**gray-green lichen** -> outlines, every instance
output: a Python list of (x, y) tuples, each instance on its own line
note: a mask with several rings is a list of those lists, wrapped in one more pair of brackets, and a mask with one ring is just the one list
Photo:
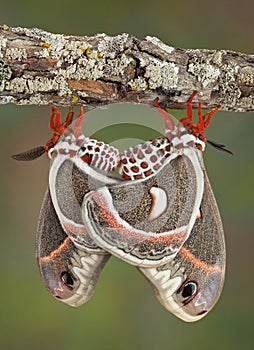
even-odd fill
[(143, 91), (147, 90), (149, 86), (148, 81), (143, 77), (140, 76), (136, 78), (131, 80), (128, 82), (128, 86), (130, 86), (132, 90)]
[(165, 44), (159, 39), (156, 37), (150, 36), (146, 36), (145, 40), (146, 39), (149, 43), (150, 42), (159, 48), (163, 51), (168, 54), (170, 54), (174, 51), (174, 47), (169, 46)]
[(27, 59), (27, 52), (25, 48), (7, 48), (5, 53), (5, 57), (8, 59), (22, 61), (20, 60)]
[(155, 90), (153, 89), (161, 88), (167, 91), (176, 88), (178, 83), (179, 75), (179, 66), (172, 62), (163, 61), (158, 58), (153, 57), (148, 54), (144, 52), (140, 52), (135, 54), (139, 62), (139, 66), (145, 71), (142, 77), (136, 77), (128, 82), (128, 86), (129, 85), (136, 90), (143, 90), (150, 89)]
[[(122, 52), (128, 47), (129, 34), (124, 34), (113, 37), (109, 37), (104, 34), (100, 34), (96, 37), (100, 40), (96, 51), (90, 42), (85, 40), (71, 40), (66, 36), (58, 34), (53, 34), (35, 29), (33, 29), (32, 32), (33, 37), (37, 38), (41, 43), (42, 48), (38, 51), (40, 57), (50, 57), (58, 62), (51, 72), (66, 79), (85, 79), (96, 80), (101, 78), (113, 81), (120, 81), (124, 78), (126, 70), (127, 70), (130, 64), (134, 64), (134, 59), (126, 55)], [(25, 34), (31, 36), (31, 32), (26, 30), (25, 29)], [(118, 56), (116, 61), (115, 56)]]
[(15, 103), (15, 98), (12, 96), (0, 96), (0, 104), (2, 104)]
[[(116, 37), (107, 37), (104, 33), (98, 36), (99, 40), (98, 49), (95, 51), (89, 41), (83, 40), (72, 40), (68, 37), (60, 34), (53, 34), (36, 29), (14, 28), (14, 32), (21, 32), (29, 38), (35, 38), (39, 41), (40, 47), (33, 52), (41, 58), (49, 58), (56, 61), (55, 65), (51, 70), (52, 79), (40, 76), (34, 76), (27, 73), (21, 77), (16, 77), (10, 81), (3, 82), (2, 89), (16, 93), (24, 93), (33, 94), (37, 92), (44, 92), (57, 91), (60, 96), (73, 93), (67, 84), (66, 80), (71, 79), (82, 80), (80, 79), (96, 80), (101, 78), (113, 81), (119, 81), (124, 80), (125, 73), (130, 64), (134, 64), (134, 60), (123, 53), (124, 49), (128, 46), (128, 34), (123, 34)], [(27, 59), (27, 52), (24, 48), (18, 47), (7, 48), (5, 52), (5, 59), (21, 61)], [(7, 79), (9, 74), (3, 74), (3, 67), (0, 66), (0, 71), (3, 80)], [(7, 39), (3, 38), (2, 39), (0, 48), (6, 48)], [(78, 91), (76, 95), (86, 95), (85, 92)], [(119, 55), (115, 61), (115, 55)]]
[(35, 93), (29, 97), (29, 99), (24, 98), (19, 100), (19, 104), (23, 105), (24, 104), (44, 105), (48, 105), (48, 99), (46, 95), (42, 93)]
[(43, 77), (37, 77), (33, 78), (27, 77), (20, 78), (15, 78), (10, 81), (5, 82), (5, 90), (10, 91), (16, 93), (27, 93), (31, 94), (41, 92), (47, 92), (58, 91), (59, 96), (65, 95), (71, 92), (64, 78), (56, 77), (51, 79)]
[(108, 57), (115, 58), (118, 53), (122, 52), (127, 48), (129, 47), (129, 35), (125, 33), (123, 33), (123, 34), (112, 37), (107, 36), (104, 34), (99, 35), (100, 41), (98, 44), (98, 52), (102, 53)]
[(34, 38), (43, 42), (48, 43), (49, 43), (51, 47), (54, 52), (60, 52), (64, 47), (67, 40), (65, 36), (61, 34), (55, 34), (35, 28), (31, 29), (16, 27), (18, 28), (12, 28), (13, 32), (20, 33), (22, 33), (28, 37)]
[(247, 66), (243, 68), (240, 71), (237, 76), (237, 80), (242, 84), (246, 84), (248, 86), (253, 86), (254, 84), (254, 67)]
[(194, 51), (190, 51), (192, 52), (193, 56), (189, 63), (188, 68), (188, 72), (195, 76), (196, 76), (197, 81), (200, 82), (203, 88), (212, 87), (217, 80), (221, 73), (221, 71), (218, 64), (219, 57), (212, 54), (210, 56), (208, 55), (205, 56), (198, 52), (194, 54)]
[(208, 87), (210, 85), (214, 84), (214, 83), (218, 78), (220, 74), (220, 69), (215, 67), (212, 65), (208, 63), (195, 63), (193, 62), (189, 64), (188, 71), (197, 77), (198, 82), (200, 82), (204, 88)]
[[(102, 56), (98, 58), (98, 52), (94, 50), (89, 58), (84, 56), (76, 59), (76, 63), (64, 69), (59, 69), (59, 74), (69, 79), (74, 79), (78, 80), (83, 79), (95, 80), (103, 78), (104, 79), (108, 79), (112, 81), (119, 81), (123, 80), (125, 76), (125, 72), (128, 68), (130, 64), (134, 64), (134, 60), (130, 57), (124, 54), (120, 55), (117, 60), (110, 59)], [(64, 62), (60, 60), (58, 63), (59, 67)]]
[(4, 81), (5, 80), (9, 80), (11, 77), (12, 72), (10, 68), (4, 61), (0, 60), (0, 83)]
[(223, 71), (219, 78), (219, 87), (221, 102), (222, 107), (228, 104), (233, 105), (233, 106), (237, 104), (241, 95), (241, 92), (238, 85), (237, 80), (238, 73), (240, 68), (237, 64), (233, 63), (223, 64)]
[(2, 36), (0, 36), (0, 58), (4, 57), (3, 56), (3, 54), (2, 50), (6, 47), (7, 42), (7, 38), (6, 38)]
[(45, 47), (44, 47), (42, 48), (41, 48), (37, 51), (35, 51), (35, 55), (39, 56), (37, 57), (40, 58), (49, 58), (50, 56), (50, 52), (49, 48)]
[(174, 63), (170, 62), (161, 62), (160, 60), (154, 59), (153, 58), (152, 63), (150, 59), (150, 62), (146, 68), (146, 73), (145, 71), (144, 77), (148, 79), (150, 89), (155, 89), (159, 87), (161, 87), (166, 90), (168, 90), (172, 89), (177, 88), (179, 67)]

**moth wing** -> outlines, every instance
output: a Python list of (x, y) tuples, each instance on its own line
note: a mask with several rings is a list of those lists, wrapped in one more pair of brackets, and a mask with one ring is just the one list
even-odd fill
[(140, 268), (141, 273), (148, 279), (152, 286), (158, 299), (165, 308), (180, 318), (188, 322), (193, 322), (205, 316), (213, 307), (216, 303), (221, 293), (224, 284), (226, 255), (223, 228), (218, 208), (207, 176), (205, 173), (204, 184), (204, 192), (200, 208), (200, 212), (189, 237), (172, 262), (159, 267), (149, 268)]
[(53, 205), (49, 191), (47, 189), (40, 213), (37, 231), (36, 242), (36, 255), (41, 276), (46, 287), (54, 297), (72, 306), (79, 306), (88, 301), (94, 292), (99, 275), (110, 256), (109, 254), (99, 254), (86, 252), (73, 244), (73, 243), (63, 230)]
[(88, 233), (97, 245), (110, 253), (131, 264), (144, 267), (157, 266), (172, 260), (187, 239), (195, 222), (203, 194), (203, 170), (196, 150), (186, 150), (186, 154), (182, 152), (175, 153), (168, 157), (158, 171), (147, 178), (139, 180), (130, 181), (108, 187), (104, 186), (86, 195), (82, 204), (83, 212), (83, 221)]
[(69, 237), (78, 244), (80, 244), (89, 251), (93, 252), (102, 252), (101, 248), (97, 246), (88, 234), (83, 222), (81, 207), (82, 202), (85, 195), (92, 190), (106, 184), (116, 183), (117, 181), (108, 177), (84, 163), (82, 169), (76, 165), (75, 161), (69, 157), (64, 157), (60, 156), (52, 162), (49, 175), (49, 184), (52, 200), (56, 211), (62, 226)]

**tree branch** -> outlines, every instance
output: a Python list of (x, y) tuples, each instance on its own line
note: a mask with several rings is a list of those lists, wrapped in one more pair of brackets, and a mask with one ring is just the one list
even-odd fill
[(113, 37), (103, 34), (99, 34), (93, 37), (80, 37), (49, 33), (39, 29), (10, 28), (3, 24), (0, 28), (0, 103), (33, 104), (39, 105), (53, 103), (60, 105), (76, 105), (80, 104), (94, 106), (110, 103), (121, 102), (142, 103), (153, 106), (155, 98), (159, 97), (161, 104), (166, 107), (175, 108), (185, 108), (187, 100), (194, 90), (198, 90), (200, 94), (199, 98), (203, 103), (204, 107), (212, 107), (220, 104), (224, 110), (241, 111), (254, 111), (254, 56), (226, 50), (182, 49), (168, 46), (155, 37), (148, 36), (141, 40), (127, 34), (123, 34)]

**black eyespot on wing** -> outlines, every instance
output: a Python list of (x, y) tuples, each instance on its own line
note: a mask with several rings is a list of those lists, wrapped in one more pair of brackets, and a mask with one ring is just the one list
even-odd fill
[(192, 281), (190, 281), (185, 284), (181, 293), (183, 298), (188, 298), (192, 296), (196, 293), (197, 287), (197, 286), (196, 282)]
[(37, 147), (27, 151), (14, 155), (12, 155), (12, 158), (19, 161), (30, 161), (35, 159), (39, 157), (45, 153), (45, 148), (44, 146), (40, 146), (38, 147)]
[(196, 281), (192, 280), (188, 281), (185, 281), (182, 285), (178, 290), (177, 293), (180, 294), (183, 299), (182, 301), (184, 305), (186, 305), (195, 297), (198, 292), (198, 285)]
[(61, 274), (61, 279), (65, 285), (71, 289), (73, 289), (74, 283), (73, 277), (72, 276), (69, 272), (65, 271), (64, 270)]

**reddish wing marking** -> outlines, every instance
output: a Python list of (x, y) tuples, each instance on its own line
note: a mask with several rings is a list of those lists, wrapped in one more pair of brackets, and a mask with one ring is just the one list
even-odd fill
[(195, 268), (202, 269), (204, 272), (209, 273), (217, 272), (218, 273), (222, 273), (223, 269), (220, 265), (213, 264), (209, 264), (202, 260), (194, 256), (186, 247), (182, 247), (179, 251), (180, 256), (181, 255), (192, 264)]
[(50, 261), (55, 258), (60, 256), (63, 252), (69, 248), (70, 244), (72, 244), (72, 242), (69, 237), (66, 237), (66, 238), (62, 244), (56, 249), (49, 254), (50, 255), (38, 257), (41, 262), (46, 262)]
[(130, 228), (119, 221), (119, 218), (117, 218), (116, 214), (108, 209), (108, 203), (106, 199), (103, 194), (99, 192), (95, 192), (93, 198), (96, 202), (96, 203), (100, 208), (100, 212), (101, 216), (105, 219), (109, 227), (110, 228), (116, 230), (118, 234), (124, 235), (126, 240), (131, 240), (135, 239), (144, 243), (156, 243), (156, 242), (160, 243), (173, 244), (177, 244), (181, 246), (185, 240), (187, 236), (187, 231), (185, 226), (177, 232), (173, 230), (169, 232), (158, 233), (154, 235), (149, 236), (150, 232), (144, 232), (143, 236), (141, 230), (137, 230), (135, 232), (134, 228)]

